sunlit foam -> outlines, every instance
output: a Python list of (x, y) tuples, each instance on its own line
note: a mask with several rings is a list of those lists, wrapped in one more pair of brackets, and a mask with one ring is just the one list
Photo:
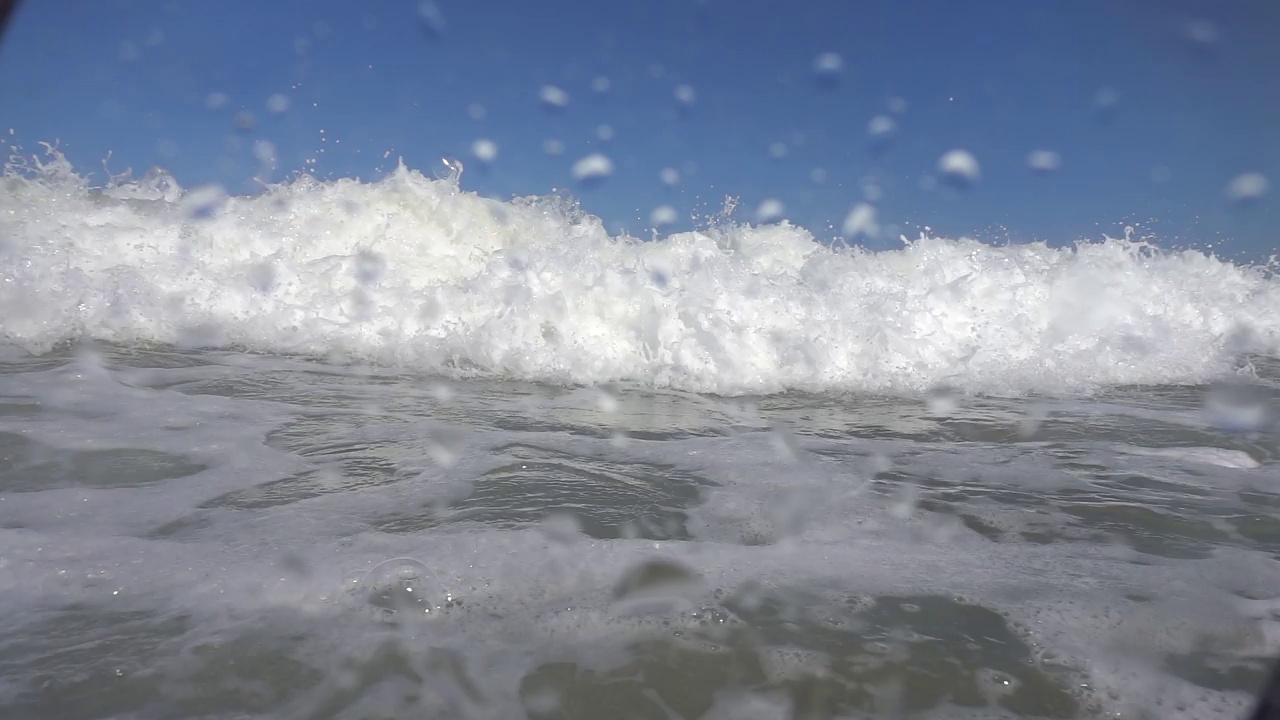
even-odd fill
[[(493, 201), (459, 189), (457, 177), (430, 179), (403, 166), (379, 182), (296, 180), (274, 185), (258, 197), (226, 197), (218, 188), (183, 190), (163, 172), (99, 192), (56, 157), (11, 175), (0, 201), (0, 235), (10, 239), (0, 261), (0, 332), (7, 341), (35, 352), (84, 335), (110, 341), (239, 346), (259, 351), (346, 357), (449, 373), (484, 373), (555, 382), (592, 383), (625, 379), (658, 386), (731, 394), (802, 388), (927, 389), (944, 383), (960, 389), (1067, 390), (1117, 383), (1197, 382), (1231, 370), (1241, 353), (1280, 350), (1280, 284), (1262, 269), (1236, 265), (1195, 252), (1169, 252), (1117, 238), (1060, 249), (1034, 244), (1000, 247), (924, 235), (887, 252), (834, 246), (789, 223), (753, 227), (724, 221), (648, 243), (607, 234), (601, 221), (560, 197)], [(873, 205), (857, 205), (841, 229), (855, 238), (879, 233)], [(590, 156), (574, 176), (590, 179), (613, 169), (604, 156)]]

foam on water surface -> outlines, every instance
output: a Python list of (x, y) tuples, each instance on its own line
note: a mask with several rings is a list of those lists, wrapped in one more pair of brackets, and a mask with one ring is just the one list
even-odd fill
[(1009, 392), (1086, 390), (1104, 385), (1198, 382), (1234, 369), (1241, 354), (1280, 351), (1280, 283), (1265, 269), (1236, 265), (1196, 252), (1172, 252), (1115, 238), (1058, 249), (1039, 244), (996, 247), (973, 241), (922, 236), (893, 251), (834, 248), (787, 223), (758, 227), (722, 222), (653, 242), (606, 234), (601, 221), (559, 197), (489, 200), (460, 189), (455, 178), (434, 181), (402, 166), (380, 182), (296, 180), (272, 186), (260, 196), (227, 198), (205, 189), (185, 191), (164, 174), (98, 191), (55, 154), (41, 166), (8, 170), (0, 200), (0, 331), (7, 342), (37, 353), (74, 338), (219, 347), (396, 363), (419, 370), (497, 375), (529, 380), (587, 384), (617, 380), (727, 395), (802, 390), (923, 390), (943, 383), (960, 389)]
[[(629, 386), (609, 390), (468, 379), (438, 390), (439, 378), (268, 356), (103, 346), (44, 358), (7, 358), (0, 379), (0, 439), (0, 452), (70, 469), (53, 484), (12, 487), (13, 471), (0, 474), (0, 619), (3, 706), (14, 716), (123, 717), (145, 711), (190, 716), (361, 717), (400, 709), (468, 717), (560, 717), (559, 709), (670, 706), (675, 717), (754, 715), (781, 706), (789, 713), (921, 711), (947, 717), (1093, 717), (1167, 701), (1163, 717), (1237, 717), (1246, 706), (1258, 659), (1270, 654), (1268, 606), (1280, 593), (1270, 569), (1280, 533), (1264, 509), (1278, 502), (1258, 470), (1215, 464), (1179, 470), (1172, 455), (1128, 455), (1130, 466), (1108, 466), (1118, 436), (1211, 457), (1212, 430), (1155, 414), (1126, 416), (1099, 402), (1045, 400), (1042, 423), (1029, 436), (1017, 427), (1023, 401), (953, 397), (944, 411), (922, 400), (788, 394), (737, 401)], [(1273, 437), (1264, 436), (1248, 448), (1269, 464), (1278, 457)], [(436, 443), (452, 450), (451, 462), (440, 463)]]

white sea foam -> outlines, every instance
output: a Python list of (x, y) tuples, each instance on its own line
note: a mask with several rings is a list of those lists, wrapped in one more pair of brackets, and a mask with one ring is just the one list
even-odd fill
[(196, 204), (163, 173), (107, 193), (94, 191), (57, 156), (39, 168), (5, 177), (0, 209), (0, 336), (33, 352), (82, 335), (110, 341), (242, 346), (259, 351), (328, 355), (402, 364), (424, 370), (492, 373), (545, 381), (589, 383), (622, 379), (691, 390), (735, 394), (800, 389), (924, 389), (938, 385), (994, 391), (1081, 390), (1105, 384), (1202, 381), (1232, 367), (1233, 353), (1280, 351), (1280, 282), (1263, 269), (1236, 265), (1196, 252), (1168, 252), (1117, 238), (1060, 249), (1039, 244), (993, 247), (975, 241), (922, 237), (888, 252), (830, 247), (790, 224), (755, 227), (725, 223), (651, 242), (607, 235), (600, 220), (557, 198), (486, 199), (403, 167), (379, 182), (296, 180), (273, 186), (261, 196)]

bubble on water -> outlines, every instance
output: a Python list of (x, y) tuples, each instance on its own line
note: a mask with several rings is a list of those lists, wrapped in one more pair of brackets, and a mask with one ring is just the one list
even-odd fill
[(286, 94), (280, 93), (274, 93), (267, 98), (266, 103), (266, 107), (268, 112), (273, 115), (280, 115), (286, 113), (290, 106), (290, 99)]
[(558, 156), (564, 153), (566, 148), (563, 141), (556, 139), (545, 139), (542, 145), (544, 153), (550, 156)]
[(181, 202), (184, 213), (190, 217), (198, 219), (205, 219), (215, 214), (227, 199), (227, 193), (221, 185), (211, 184), (196, 187), (184, 193)]
[(779, 160), (785, 158), (789, 153), (789, 149), (785, 142), (773, 142), (768, 149), (768, 154), (774, 159)]
[(552, 85), (544, 85), (539, 92), (539, 97), (542, 103), (547, 109), (555, 111), (562, 110), (568, 106), (570, 101), (568, 93), (560, 87)]
[(472, 154), (483, 163), (488, 164), (492, 163), (498, 157), (498, 145), (493, 141), (486, 138), (482, 138), (474, 141), (471, 146)]
[(591, 185), (599, 183), (612, 174), (614, 167), (612, 161), (605, 155), (601, 153), (593, 153), (582, 158), (575, 162), (571, 169), (572, 177), (582, 185)]
[(418, 5), (418, 17), (423, 33), (433, 39), (441, 39), (447, 30), (447, 22), (437, 3), (432, 0), (421, 0)]
[(1265, 388), (1253, 383), (1235, 380), (1218, 382), (1211, 385), (1204, 398), (1203, 411), (1208, 422), (1213, 426), (1223, 431), (1237, 433), (1251, 433), (1263, 430), (1270, 424), (1271, 408)]
[(226, 106), (229, 102), (229, 97), (224, 93), (215, 91), (208, 94), (205, 99), (205, 107), (210, 110), (219, 110)]
[(455, 602), (452, 595), (444, 591), (436, 578), (423, 563), (412, 558), (402, 557), (383, 561), (365, 573), (358, 583), (358, 589), (367, 603), (381, 619), (396, 621), (414, 617), (423, 618), (433, 615)]
[(1029, 153), (1026, 161), (1029, 168), (1034, 172), (1041, 174), (1047, 174), (1057, 170), (1060, 166), (1061, 162), (1061, 158), (1059, 153), (1048, 150), (1036, 150)]
[(681, 177), (680, 172), (674, 168), (666, 167), (661, 170), (659, 174), (659, 178), (662, 183), (670, 187), (677, 185), (680, 181)]
[(1260, 200), (1269, 193), (1269, 181), (1261, 172), (1248, 172), (1237, 176), (1230, 181), (1225, 190), (1227, 197), (1234, 202), (1243, 204)]
[(695, 90), (691, 85), (685, 84), (681, 84), (674, 87), (673, 95), (677, 102), (682, 106), (687, 107), (691, 107), (696, 104), (697, 98), (697, 94)]
[(960, 393), (956, 390), (948, 386), (937, 386), (926, 393), (926, 404), (931, 415), (938, 416), (947, 416), (952, 414), (959, 408)]
[(611, 82), (608, 77), (601, 75), (593, 78), (590, 86), (592, 91), (596, 93), (601, 94), (609, 92), (611, 88)]
[(847, 240), (874, 239), (878, 237), (880, 229), (877, 219), (877, 212), (874, 206), (866, 202), (855, 205), (850, 211), (843, 222), (841, 232)]
[(477, 103), (471, 103), (466, 110), (469, 118), (475, 121), (483, 121), (487, 116), (487, 109), (483, 104)]
[(948, 151), (940, 158), (937, 164), (937, 170), (944, 180), (958, 188), (966, 188), (977, 182), (980, 178), (980, 167), (976, 158), (968, 151), (959, 148)]
[(655, 558), (643, 561), (627, 570), (613, 587), (613, 597), (616, 611), (628, 615), (676, 612), (689, 609), (696, 598), (706, 591), (699, 574), (684, 564), (672, 559)]
[(664, 228), (674, 224), (678, 218), (677, 210), (672, 205), (662, 205), (654, 209), (650, 215), (650, 223), (656, 228)]
[(759, 224), (766, 224), (776, 222), (782, 219), (785, 211), (785, 206), (781, 201), (775, 198), (766, 198), (758, 207), (756, 213), (756, 219)]
[(841, 55), (835, 52), (825, 52), (815, 57), (812, 63), (812, 70), (820, 87), (831, 88), (838, 86), (846, 68), (845, 60)]
[(615, 130), (611, 125), (605, 124), (601, 124), (596, 129), (596, 135), (598, 139), (604, 142), (609, 142), (615, 137)]

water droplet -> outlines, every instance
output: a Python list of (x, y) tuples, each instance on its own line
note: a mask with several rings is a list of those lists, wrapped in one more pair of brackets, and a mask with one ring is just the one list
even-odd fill
[(613, 596), (620, 609), (628, 614), (643, 614), (676, 611), (690, 607), (693, 601), (703, 590), (701, 578), (695, 571), (678, 561), (667, 559), (650, 559), (628, 569), (614, 586)]
[(570, 101), (568, 93), (561, 88), (553, 85), (545, 85), (540, 90), (539, 97), (544, 106), (549, 110), (556, 111), (562, 110), (568, 106)]
[(667, 227), (675, 223), (678, 218), (677, 212), (673, 206), (669, 205), (663, 205), (654, 209), (650, 215), (650, 221), (653, 226), (660, 229)]
[(887, 115), (877, 115), (868, 122), (867, 133), (874, 144), (885, 144), (896, 134), (897, 126), (897, 122), (891, 117)]
[(466, 110), (469, 118), (475, 121), (483, 121), (487, 116), (487, 110), (485, 106), (479, 103), (471, 103)]
[(846, 68), (845, 60), (840, 54), (833, 52), (824, 52), (813, 59), (812, 69), (819, 86), (830, 89), (838, 86)]
[(904, 98), (898, 97), (893, 97), (889, 99), (887, 106), (892, 113), (900, 115), (905, 113), (908, 108), (908, 103)]
[(543, 145), (542, 145), (544, 153), (550, 156), (557, 156), (563, 154), (565, 151), (565, 144), (563, 141), (556, 139), (548, 139), (543, 141)]
[(473, 155), (483, 163), (488, 164), (492, 163), (498, 157), (498, 145), (493, 141), (486, 138), (482, 138), (474, 141), (471, 148)]
[(1237, 381), (1229, 381), (1213, 384), (1206, 394), (1204, 402), (1204, 413), (1209, 423), (1221, 430), (1228, 432), (1247, 433), (1258, 432), (1269, 425), (1271, 410), (1265, 388), (1252, 383)]
[(597, 387), (597, 406), (600, 411), (609, 414), (614, 414), (618, 412), (619, 408), (619, 403), (616, 397), (606, 389)]
[(205, 103), (206, 108), (210, 110), (217, 110), (226, 106), (229, 102), (229, 98), (225, 93), (219, 92), (211, 92), (206, 96)]
[(1061, 162), (1061, 158), (1059, 153), (1048, 150), (1035, 150), (1028, 154), (1026, 162), (1028, 167), (1034, 172), (1041, 174), (1047, 174), (1057, 170), (1060, 166)]
[(977, 182), (980, 178), (980, 167), (975, 157), (967, 151), (962, 149), (954, 149), (944, 154), (938, 161), (937, 168), (940, 175), (948, 182), (957, 188), (966, 188)]
[(1227, 186), (1225, 192), (1229, 199), (1235, 202), (1243, 204), (1252, 202), (1262, 199), (1269, 191), (1269, 181), (1261, 172), (1249, 172), (1236, 176)]
[(678, 103), (685, 107), (692, 107), (697, 102), (697, 94), (693, 87), (687, 84), (680, 84), (675, 87), (673, 94)]
[(604, 142), (609, 142), (614, 138), (615, 134), (614, 128), (610, 125), (606, 124), (601, 124), (596, 129), (596, 135), (598, 139)]
[(789, 148), (784, 142), (773, 142), (768, 149), (768, 153), (774, 160), (780, 160), (786, 157), (789, 153)]
[(874, 239), (878, 237), (880, 229), (877, 219), (877, 212), (874, 206), (867, 203), (859, 203), (852, 208), (846, 217), (842, 226), (842, 235), (848, 240), (867, 239)]
[(600, 94), (609, 92), (611, 88), (611, 82), (609, 78), (605, 76), (596, 76), (591, 82), (591, 88), (593, 92)]
[(1207, 46), (1215, 44), (1218, 40), (1219, 34), (1217, 26), (1211, 21), (1203, 19), (1197, 19), (1189, 22), (1186, 27), (1186, 37), (1193, 42), (1203, 46)]
[(764, 224), (776, 222), (782, 219), (785, 211), (784, 204), (775, 198), (766, 198), (758, 207), (756, 213), (757, 223)]
[(254, 288), (257, 292), (264, 294), (268, 294), (274, 291), (276, 287), (276, 272), (273, 261), (263, 261), (250, 266), (248, 273), (250, 286)]
[(362, 250), (356, 254), (354, 266), (354, 274), (357, 282), (363, 285), (369, 285), (377, 282), (383, 275), (386, 265), (385, 260), (380, 254), (367, 250)]
[(421, 0), (418, 6), (418, 15), (422, 30), (430, 39), (439, 39), (443, 37), (447, 29), (447, 23), (437, 3), (432, 0)]
[(809, 174), (810, 181), (816, 184), (823, 184), (827, 178), (827, 172), (821, 168), (812, 168)]
[(602, 153), (593, 153), (580, 159), (572, 165), (571, 173), (574, 179), (582, 185), (593, 185), (599, 183), (612, 174), (614, 167), (612, 161)]
[(544, 518), (540, 526), (541, 531), (550, 541), (562, 544), (568, 544), (581, 537), (582, 527), (579, 518), (573, 513), (565, 511), (551, 512)]
[(677, 185), (680, 181), (680, 172), (674, 168), (666, 167), (661, 170), (659, 174), (660, 181), (664, 184), (670, 187)]
[(256, 124), (256, 119), (253, 113), (246, 110), (243, 110), (236, 113), (233, 118), (233, 124), (236, 129), (243, 131), (248, 131), (253, 129)]
[(398, 620), (414, 616), (425, 617), (443, 608), (452, 598), (441, 589), (436, 579), (423, 563), (414, 559), (402, 557), (383, 561), (367, 572), (359, 582), (359, 587), (369, 605), (381, 611), (382, 618)]
[(930, 414), (937, 416), (947, 416), (953, 414), (958, 408), (960, 395), (955, 389), (944, 386), (939, 386), (929, 391), (926, 396), (926, 403)]
[(275, 93), (268, 97), (266, 103), (266, 107), (269, 113), (273, 115), (281, 115), (288, 111), (290, 104), (290, 99), (286, 94), (280, 93)]
[(889, 510), (890, 515), (896, 519), (903, 520), (909, 519), (914, 513), (919, 503), (919, 490), (915, 483), (905, 482), (900, 485), (894, 501)]
[(181, 201), (184, 212), (190, 217), (200, 219), (211, 217), (222, 205), (227, 197), (225, 190), (219, 185), (204, 185), (192, 189), (184, 194)]

